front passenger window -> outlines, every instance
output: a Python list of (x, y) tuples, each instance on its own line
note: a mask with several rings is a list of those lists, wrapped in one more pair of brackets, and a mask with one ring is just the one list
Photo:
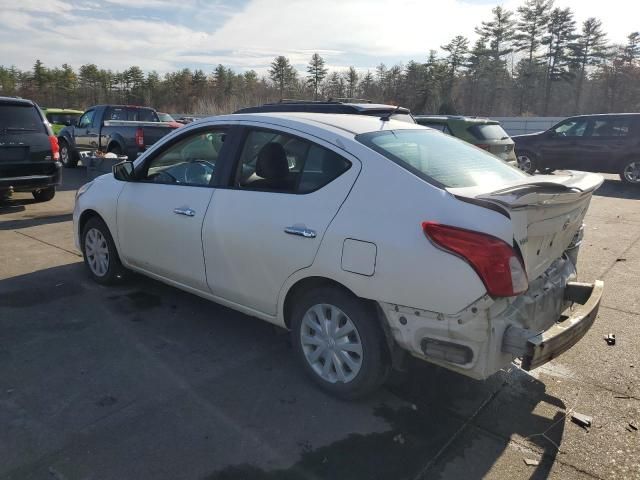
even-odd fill
[(226, 135), (225, 130), (207, 130), (193, 133), (174, 144), (151, 160), (141, 180), (156, 183), (202, 186), (208, 186), (215, 180), (216, 166)]

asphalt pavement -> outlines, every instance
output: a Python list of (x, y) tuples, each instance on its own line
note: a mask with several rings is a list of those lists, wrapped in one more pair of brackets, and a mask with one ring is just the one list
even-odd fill
[[(85, 169), (64, 170), (64, 184), (52, 202), (35, 204), (29, 194), (17, 194), (0, 208), (0, 479), (224, 479), (293, 480), (312, 479), (418, 479), (640, 478), (640, 269), (640, 188), (627, 187), (610, 175), (591, 203), (579, 265), (581, 281), (605, 280), (605, 293), (599, 316), (589, 333), (570, 351), (529, 375), (515, 366), (481, 383), (417, 361), (405, 373), (395, 375), (384, 389), (364, 402), (340, 402), (317, 390), (294, 361), (287, 335), (263, 322), (141, 276), (133, 276), (121, 286), (106, 288), (91, 282), (73, 245), (71, 217), (75, 190), (85, 181)], [(573, 412), (592, 416), (592, 427), (585, 428), (571, 421)], [(608, 346), (603, 337), (615, 333), (616, 345)]]

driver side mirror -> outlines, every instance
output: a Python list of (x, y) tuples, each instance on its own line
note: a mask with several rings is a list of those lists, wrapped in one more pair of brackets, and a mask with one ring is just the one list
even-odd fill
[(124, 161), (113, 165), (112, 169), (114, 177), (116, 180), (128, 182), (134, 181), (134, 166), (133, 162), (129, 161)]

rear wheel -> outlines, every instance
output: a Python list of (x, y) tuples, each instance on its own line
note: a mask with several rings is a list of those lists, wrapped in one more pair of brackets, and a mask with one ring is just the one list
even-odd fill
[(537, 167), (537, 161), (534, 155), (527, 151), (517, 152), (517, 164), (520, 169), (527, 173), (532, 174), (536, 171)]
[(114, 242), (107, 226), (100, 218), (95, 217), (88, 220), (83, 229), (81, 240), (82, 251), (85, 264), (92, 278), (98, 283), (106, 285), (115, 283), (125, 276), (125, 270), (120, 261)]
[(340, 289), (333, 287), (321, 287), (304, 293), (294, 306), (292, 313), (292, 342), (297, 355), (307, 373), (315, 383), (330, 394), (346, 399), (359, 398), (375, 391), (385, 379), (389, 369), (383, 333), (375, 318), (376, 312), (362, 300)]
[(56, 191), (55, 186), (51, 186), (43, 189), (35, 190), (31, 193), (37, 202), (44, 202), (52, 200), (54, 198)]
[(620, 173), (621, 180), (628, 184), (640, 185), (640, 160), (629, 160), (623, 167)]
[(59, 150), (60, 160), (64, 167), (69, 168), (74, 168), (77, 166), (78, 160), (77, 156), (73, 150), (70, 147), (66, 141), (61, 139), (59, 142)]
[(123, 151), (121, 147), (117, 144), (113, 144), (108, 147), (108, 151), (109, 153), (113, 153), (119, 157), (119, 156), (123, 155)]

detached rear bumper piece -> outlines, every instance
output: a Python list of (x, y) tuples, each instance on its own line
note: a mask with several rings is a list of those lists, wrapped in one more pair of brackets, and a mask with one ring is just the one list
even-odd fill
[[(592, 284), (573, 282), (568, 282), (564, 294), (566, 300), (579, 304), (568, 318), (557, 322), (545, 331), (526, 339), (525, 350), (521, 366), (525, 370), (531, 370), (540, 366), (557, 357), (577, 343), (586, 333), (595, 321), (599, 308), (604, 286), (602, 281), (597, 280)], [(505, 332), (505, 344), (508, 343), (509, 331)], [(517, 335), (522, 339), (522, 331)]]

